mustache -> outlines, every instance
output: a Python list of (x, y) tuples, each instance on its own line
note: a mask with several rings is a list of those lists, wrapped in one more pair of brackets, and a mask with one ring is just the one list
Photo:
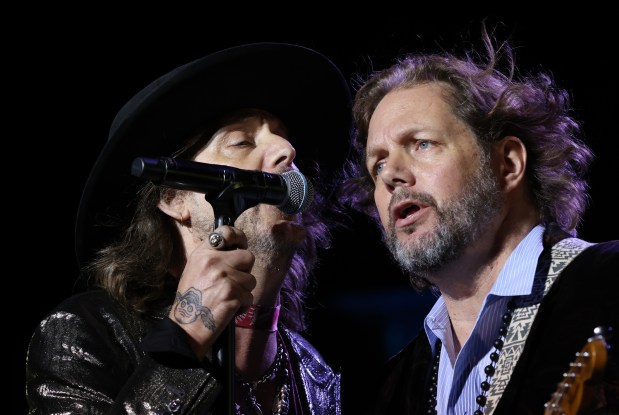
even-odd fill
[(401, 187), (394, 190), (390, 201), (388, 207), (390, 221), (393, 221), (392, 212), (395, 205), (403, 201), (408, 200), (412, 200), (417, 203), (422, 203), (426, 205), (430, 206), (437, 210), (438, 210), (438, 206), (436, 200), (433, 196), (428, 193), (422, 192), (416, 192), (404, 187)]

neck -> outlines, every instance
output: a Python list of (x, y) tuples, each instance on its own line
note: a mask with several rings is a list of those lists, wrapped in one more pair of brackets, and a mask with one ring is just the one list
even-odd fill
[(514, 250), (536, 224), (526, 222), (516, 229), (512, 228), (507, 232), (495, 232), (493, 239), (483, 237), (476, 245), (469, 247), (460, 260), (454, 262), (429, 278), (439, 289), (444, 300), (450, 319), (454, 336), (454, 342), (457, 353), (470, 336), (485, 299), (498, 278), (501, 270), (509, 257)]
[(493, 262), (481, 269), (467, 271), (460, 269), (457, 275), (442, 277), (440, 281), (450, 280), (439, 285), (444, 302), (448, 312), (451, 324), (454, 341), (455, 353), (457, 354), (469, 337), (473, 329), (485, 298), (495, 282), (504, 261), (502, 262)]

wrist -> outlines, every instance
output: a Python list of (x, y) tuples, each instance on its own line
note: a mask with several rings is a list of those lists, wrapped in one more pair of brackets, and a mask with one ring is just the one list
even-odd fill
[(251, 329), (262, 330), (273, 332), (277, 331), (278, 319), (281, 305), (273, 306), (264, 306), (256, 304), (252, 304), (245, 310), (235, 316), (235, 326), (238, 327)]

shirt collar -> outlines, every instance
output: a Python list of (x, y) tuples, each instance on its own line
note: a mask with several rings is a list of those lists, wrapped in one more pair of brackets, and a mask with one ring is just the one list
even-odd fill
[[(532, 291), (532, 287), (539, 256), (543, 250), (543, 241), (544, 225), (537, 225), (523, 238), (510, 255), (500, 272), (498, 278), (487, 296), (512, 296), (529, 295)], [(446, 331), (449, 327), (449, 317), (442, 296), (440, 296), (424, 320), (424, 327), (433, 348), (437, 338), (432, 331)], [(487, 297), (483, 303), (487, 304)]]

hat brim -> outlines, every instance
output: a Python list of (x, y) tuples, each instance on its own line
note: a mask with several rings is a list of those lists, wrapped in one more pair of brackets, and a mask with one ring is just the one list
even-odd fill
[[(318, 163), (322, 172), (334, 172), (342, 165), (349, 149), (351, 93), (348, 84), (338, 68), (325, 56), (311, 49), (296, 45), (281, 43), (254, 43), (226, 49), (196, 60), (175, 69), (146, 86), (123, 106), (113, 121), (106, 144), (95, 163), (86, 182), (78, 209), (75, 232), (77, 262), (82, 265), (91, 259), (95, 251), (109, 243), (116, 237), (117, 230), (96, 225), (100, 217), (109, 215), (127, 220), (133, 213), (130, 204), (143, 180), (129, 174), (133, 158), (145, 156), (150, 157), (171, 156), (192, 133), (210, 119), (235, 109), (256, 108), (267, 110), (282, 119), (289, 129), (290, 139), (297, 152), (295, 162), (302, 172), (313, 163)], [(334, 177), (323, 176), (328, 181)]]

